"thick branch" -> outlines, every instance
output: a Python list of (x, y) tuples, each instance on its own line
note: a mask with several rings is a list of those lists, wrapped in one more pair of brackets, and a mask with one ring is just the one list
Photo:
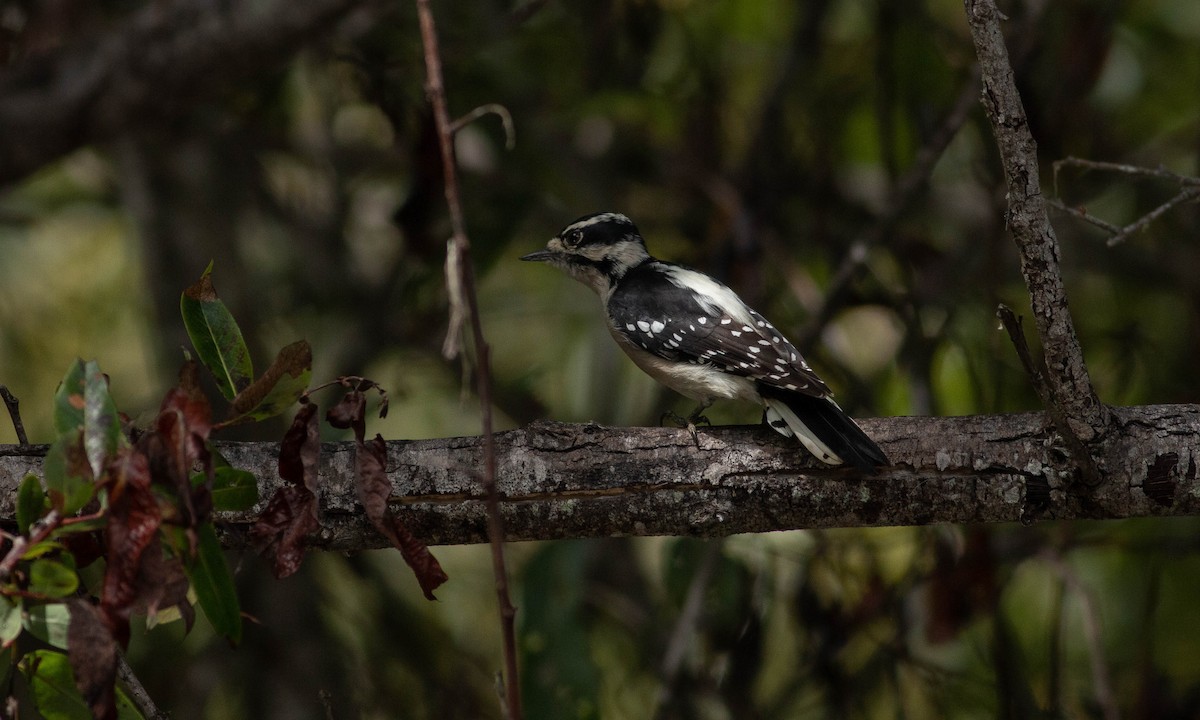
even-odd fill
[[(1063, 447), (1039, 413), (964, 417), (920, 417), (865, 420), (861, 423), (896, 464), (873, 476), (818, 465), (803, 449), (763, 427), (702, 428), (698, 450), (686, 431), (666, 428), (618, 428), (543, 423), (496, 435), (498, 475), (507, 540), (529, 540), (624, 535), (685, 535), (712, 536), (804, 528), (1200, 514), (1200, 483), (1195, 474), (1200, 445), (1200, 405), (1166, 405), (1111, 409), (1113, 420), (1105, 466), (1108, 481), (1086, 495), (1066, 491)], [(483, 441), (477, 437), (390, 442), (395, 502), (399, 515), (418, 536), (438, 544), (486, 542), (487, 512), (477, 477), (483, 462)], [(352, 444), (325, 444), (321, 460), (323, 526), (315, 545), (334, 550), (355, 550), (385, 545), (363, 517), (353, 490)], [(0, 446), (0, 517), (12, 518), (16, 487), (26, 472), (40, 472), (44, 447)], [(264, 497), (278, 485), (276, 443), (223, 444), (221, 451), (234, 465), (256, 473)], [(244, 531), (254, 513), (228, 516), (230, 546), (245, 546)]]
[(1009, 225), (1019, 252), (1022, 272), (1031, 297), (1031, 307), (1045, 357), (1047, 380), (1068, 427), (1064, 429), (1086, 443), (1101, 437), (1106, 429), (1106, 409), (1099, 401), (1091, 384), (1070, 314), (1060, 270), (1058, 241), (1048, 219), (1040, 185), (1036, 143), (1030, 131), (1024, 108), (1016, 86), (1000, 26), (1000, 16), (993, 0), (965, 0), (966, 13), (980, 63), (983, 85), (982, 101), (994, 132), (1008, 182)]
[(354, 9), (378, 3), (373, 0), (307, 0), (303, 2), (231, 3), (226, 10), (219, 4), (187, 0), (151, 3), (130, 16), (120, 27), (89, 42), (79, 42), (13, 67), (0, 77), (0, 185), (7, 184), (84, 145), (109, 140), (121, 132), (174, 118), (239, 80), (269, 71), (292, 55), (308, 38), (327, 31)]

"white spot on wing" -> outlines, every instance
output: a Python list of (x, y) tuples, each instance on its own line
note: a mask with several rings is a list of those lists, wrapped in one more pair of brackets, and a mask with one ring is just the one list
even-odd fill
[(652, 333), (657, 333), (662, 331), (665, 327), (664, 323), (657, 321), (652, 322), (650, 327)]
[(707, 322), (707, 318), (703, 317), (698, 317), (697, 322), (702, 325), (703, 325)]
[(636, 326), (632, 323), (627, 323), (626, 325), (626, 329), (630, 332), (632, 332), (636, 330)]
[(650, 324), (645, 321), (637, 321), (637, 326), (641, 331), (646, 332), (650, 332)]

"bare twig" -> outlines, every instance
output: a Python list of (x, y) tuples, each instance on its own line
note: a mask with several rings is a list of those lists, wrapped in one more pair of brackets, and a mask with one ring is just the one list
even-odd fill
[(1055, 195), (1059, 197), (1058, 184), (1060, 170), (1065, 167), (1076, 167), (1084, 169), (1118, 173), (1143, 178), (1166, 180), (1178, 183), (1180, 191), (1173, 197), (1124, 227), (1117, 226), (1090, 215), (1085, 209), (1071, 207), (1057, 200), (1047, 201), (1053, 207), (1111, 233), (1106, 245), (1112, 247), (1123, 242), (1134, 234), (1143, 230), (1160, 217), (1177, 206), (1200, 199), (1200, 178), (1181, 175), (1162, 167), (1148, 168), (1118, 163), (1095, 161), (1071, 157), (1053, 163)]
[(1092, 484), (1098, 481), (1100, 474), (1094, 460), (1082, 443), (1071, 431), (1068, 422), (1061, 410), (1061, 404), (1056, 400), (1053, 387), (1047, 381), (1044, 366), (1035, 361), (1027, 343), (1022, 322), (1008, 306), (1001, 304), (998, 308), (997, 313), (1014, 346), (1019, 358), (1052, 422), (1069, 448), (1072, 456), (1079, 464), (1085, 478)]
[(22, 535), (14, 538), (11, 546), (4, 558), (0, 562), (0, 581), (6, 582), (25, 553), (27, 549), (45, 540), (60, 524), (62, 520), (62, 516), (59, 510), (53, 509), (30, 527), (28, 537)]
[(1122, 232), (1122, 228), (1107, 222), (1089, 213), (1083, 208), (1070, 206), (1057, 199), (1048, 199), (1047, 204), (1058, 211), (1063, 212), (1115, 235)]
[(1054, 162), (1053, 167), (1056, 195), (1058, 175), (1061, 169), (1065, 167), (1077, 167), (1089, 170), (1112, 172), (1146, 178), (1161, 179), (1177, 182), (1185, 186), (1195, 186), (1200, 185), (1200, 178), (1181, 175), (1166, 169), (1165, 167), (1149, 168), (1120, 163), (1090, 160), (1071, 156)]
[(0, 384), (0, 398), (2, 398), (6, 406), (14, 427), (15, 432), (20, 446), (28, 446), (29, 442), (26, 433), (19, 411), (19, 400), (9, 390), (6, 386)]
[(170, 714), (159, 709), (127, 661), (123, 654), (118, 654), (118, 677), (124, 685), (129, 698), (146, 720), (170, 720)]
[(478, 107), (457, 119), (451, 125), (451, 133), (457, 133), (465, 126), (486, 115), (493, 114), (500, 118), (505, 135), (505, 146), (507, 150), (512, 150), (515, 146), (515, 127), (511, 114), (505, 106), (497, 103), (490, 103)]
[(1019, 252), (1022, 273), (1029, 292), (1035, 322), (1045, 358), (1046, 378), (1065, 421), (1066, 431), (1085, 444), (1103, 437), (1108, 421), (1108, 410), (1100, 403), (1090, 379), (1071, 317), (1060, 269), (1058, 241), (1048, 219), (1040, 185), (1036, 146), (1016, 84), (1000, 25), (1000, 15), (993, 0), (963, 0), (980, 65), (983, 84), (982, 101), (996, 138), (1008, 185), (1008, 224)]
[(499, 507), (499, 494), (496, 484), (496, 452), (491, 410), (491, 385), (489, 349), (484, 336), (478, 306), (473, 267), (469, 255), (470, 248), (459, 193), (453, 147), (453, 127), (448, 112), (435, 23), (429, 0), (416, 0), (426, 67), (427, 90), (438, 131), (444, 176), (444, 189), (453, 234), (448, 246), (447, 267), (448, 281), (453, 268), (454, 276), (451, 288), (461, 293), (456, 303), (468, 311), (477, 360), (476, 369), (484, 442), (484, 463), (483, 484), (487, 499), (488, 531), (500, 615), (504, 657), (506, 690), (503, 700), (507, 717), (513, 720), (522, 719), (515, 633), (515, 609), (510, 598), (504, 551), (504, 529)]

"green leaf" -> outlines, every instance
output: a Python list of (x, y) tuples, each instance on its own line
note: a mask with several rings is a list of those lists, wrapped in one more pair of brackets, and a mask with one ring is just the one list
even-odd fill
[(108, 389), (108, 382), (95, 361), (90, 361), (85, 364), (83, 421), (84, 435), (84, 447), (94, 477), (100, 477), (109, 457), (115, 453), (123, 439), (117, 411)]
[(228, 425), (265, 419), (282, 413), (295, 403), (308, 386), (311, 375), (312, 357), (311, 346), (302, 340), (284, 347), (278, 354), (274, 362), (263, 375), (234, 398), (231, 410), (231, 419), (224, 424)]
[(27, 474), (18, 490), (16, 512), (18, 527), (18, 532), (23, 535), (27, 534), (31, 525), (43, 515), (46, 509), (46, 497), (40, 480), (35, 474)]
[[(71, 664), (66, 655), (50, 650), (35, 650), (23, 656), (20, 665), (34, 695), (34, 702), (43, 718), (53, 718), (57, 720), (92, 720), (91, 710), (76, 686)], [(116, 691), (116, 719), (121, 720), (146, 720), (143, 716), (119, 687)]]
[(87, 503), (93, 495), (95, 487), (90, 476), (91, 470), (83, 446), (83, 429), (76, 426), (62, 435), (53, 443), (47, 452), (43, 465), (47, 489), (52, 493), (61, 497), (62, 513), (69, 516), (75, 513)]
[(35, 544), (29, 547), (21, 557), (25, 560), (32, 560), (53, 552), (62, 552), (66, 550), (66, 546), (59, 542), (52, 540), (47, 540)]
[[(72, 562), (69, 564), (60, 560), (42, 557), (35, 560), (30, 567), (30, 580), (29, 591), (52, 597), (66, 597), (74, 593), (79, 585), (79, 579)], [(69, 554), (63, 558), (71, 558)]]
[[(21, 661), (21, 668), (27, 678), (33, 693), (35, 703), (41, 716), (58, 720), (93, 720), (92, 712), (76, 687), (75, 678), (66, 654), (49, 650), (37, 650), (25, 655)], [(117, 720), (144, 720), (144, 717), (118, 686), (117, 693)]]
[(86, 371), (84, 362), (80, 359), (76, 359), (62, 380), (55, 394), (54, 415), (54, 424), (56, 432), (61, 435), (84, 425), (84, 390)]
[(0, 595), (0, 644), (7, 646), (19, 635), (22, 629), (22, 607), (20, 602)]
[[(214, 511), (245, 511), (253, 507), (259, 500), (257, 479), (253, 473), (225, 465), (214, 468), (214, 481), (211, 495)], [(203, 473), (198, 473), (199, 478), (203, 479)]]
[(92, 714), (76, 687), (67, 657), (62, 653), (45, 650), (38, 650), (26, 655), (22, 660), (22, 664), (33, 692), (37, 709), (43, 717), (72, 720), (91, 720)]
[(242, 627), (240, 610), (232, 575), (222, 551), (214, 527), (211, 523), (204, 523), (196, 528), (198, 542), (196, 556), (185, 566), (198, 602), (215, 630), (235, 643), (240, 642)]
[(211, 280), (212, 262), (198, 281), (181, 294), (180, 306), (183, 322), (200, 360), (214, 374), (218, 388), (229, 401), (251, 384), (254, 375), (251, 358), (240, 329), (232, 315), (217, 295)]
[(68, 629), (70, 618), (70, 612), (67, 606), (61, 603), (52, 603), (31, 607), (23, 620), (23, 627), (39, 639), (55, 647), (66, 649), (68, 644)]

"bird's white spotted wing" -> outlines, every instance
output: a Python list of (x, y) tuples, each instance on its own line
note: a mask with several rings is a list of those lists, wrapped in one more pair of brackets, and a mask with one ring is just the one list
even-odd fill
[(731, 289), (700, 273), (667, 263), (650, 262), (631, 270), (607, 304), (610, 321), (615, 329), (639, 347), (668, 360), (710, 364), (733, 374), (750, 378), (772, 387), (822, 397), (830, 395), (828, 388), (805, 362), (799, 351), (762, 316), (748, 307)]

